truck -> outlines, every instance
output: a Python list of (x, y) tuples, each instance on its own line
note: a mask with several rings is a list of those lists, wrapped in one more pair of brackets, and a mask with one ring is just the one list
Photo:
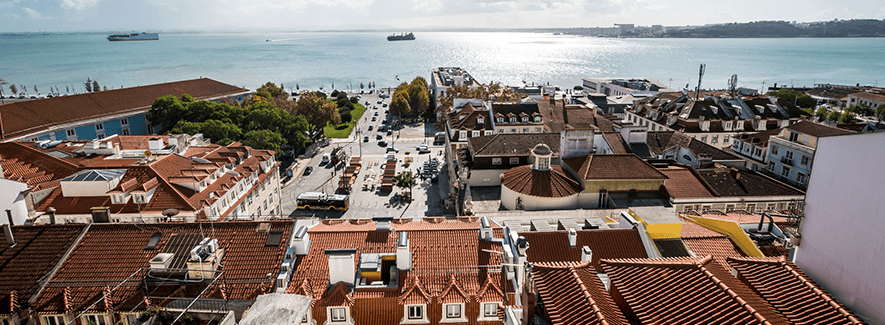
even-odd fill
[(346, 154), (343, 147), (337, 147), (332, 150), (330, 157), (329, 164), (335, 165), (341, 161), (346, 160)]

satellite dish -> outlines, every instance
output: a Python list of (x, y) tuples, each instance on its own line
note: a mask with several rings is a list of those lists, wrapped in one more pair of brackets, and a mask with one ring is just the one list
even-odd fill
[(179, 210), (172, 208), (171, 208), (163, 211), (162, 214), (168, 217), (171, 217), (177, 215), (179, 212)]

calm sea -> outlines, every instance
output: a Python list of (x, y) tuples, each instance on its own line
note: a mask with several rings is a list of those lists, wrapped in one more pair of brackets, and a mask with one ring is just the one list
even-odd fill
[(135, 42), (109, 42), (101, 35), (0, 36), (0, 77), (18, 85), (35, 86), (44, 94), (51, 85), (64, 91), (67, 85), (83, 91), (83, 81), (90, 78), (107, 87), (132, 86), (203, 77), (253, 89), (267, 81), (285, 84), (286, 88), (316, 89), (321, 86), (328, 90), (333, 83), (337, 89), (358, 88), (360, 83), (374, 82), (385, 88), (420, 75), (428, 78), (430, 70), (440, 66), (461, 66), (482, 82), (496, 80), (513, 86), (525, 82), (548, 83), (569, 87), (580, 84), (583, 77), (650, 77), (676, 88), (697, 84), (699, 63), (706, 63), (705, 88), (725, 88), (728, 77), (737, 73), (741, 85), (757, 89), (775, 84), (811, 85), (815, 83), (885, 85), (885, 38), (811, 39), (610, 39), (523, 33), (428, 33), (418, 33), (415, 41), (387, 42), (385, 33), (311, 33), (161, 34), (159, 41)]

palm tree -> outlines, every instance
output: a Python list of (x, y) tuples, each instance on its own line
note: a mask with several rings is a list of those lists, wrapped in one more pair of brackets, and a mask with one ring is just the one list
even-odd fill
[(411, 200), (412, 188), (417, 183), (413, 176), (411, 171), (405, 171), (397, 175), (393, 178), (394, 186), (404, 189), (407, 188), (409, 189), (409, 197)]

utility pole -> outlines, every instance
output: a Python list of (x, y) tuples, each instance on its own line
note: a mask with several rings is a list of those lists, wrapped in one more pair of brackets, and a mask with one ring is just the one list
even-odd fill
[(701, 63), (703, 64), (700, 64), (699, 73), (699, 78), (698, 85), (695, 92), (695, 101), (698, 101), (699, 97), (699, 94), (701, 90), (701, 85), (703, 76), (705, 72), (705, 64)]

